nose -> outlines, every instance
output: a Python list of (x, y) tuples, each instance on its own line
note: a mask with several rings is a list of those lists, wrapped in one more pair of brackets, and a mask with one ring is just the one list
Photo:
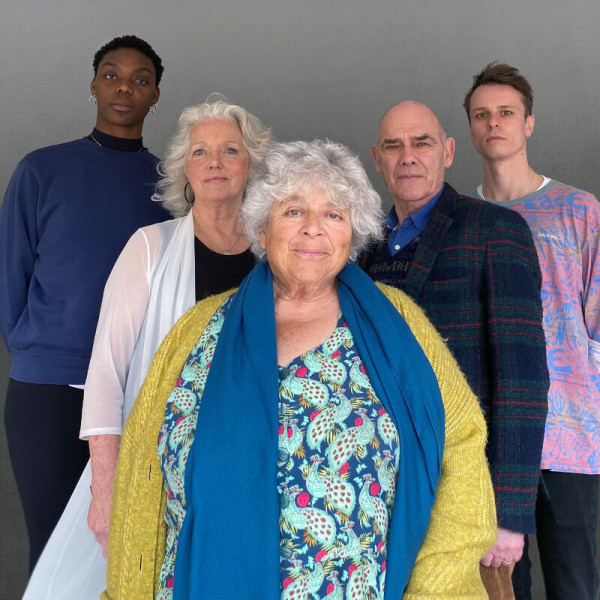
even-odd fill
[(408, 147), (404, 147), (406, 148), (402, 151), (401, 158), (401, 163), (404, 165), (411, 165), (416, 163), (416, 161), (412, 148)]
[(120, 79), (117, 91), (119, 92), (117, 93), (125, 93), (130, 95), (132, 92), (132, 86), (131, 86), (129, 81), (128, 80), (123, 78), (124, 79)]
[(499, 120), (497, 116), (491, 113), (488, 119), (488, 129), (492, 129), (499, 126)]
[(305, 217), (303, 224), (303, 234), (313, 237), (320, 235), (322, 231), (321, 221), (321, 217), (317, 213), (313, 211), (308, 211)]
[(209, 156), (209, 168), (221, 168), (222, 166), (222, 157), (219, 151), (215, 152), (211, 152)]

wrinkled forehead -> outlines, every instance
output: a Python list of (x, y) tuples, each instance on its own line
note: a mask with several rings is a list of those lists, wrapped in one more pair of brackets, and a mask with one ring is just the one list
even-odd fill
[(380, 124), (378, 135), (378, 142), (381, 143), (386, 139), (407, 139), (428, 136), (439, 141), (445, 137), (440, 123), (434, 112), (425, 106), (411, 103), (406, 106), (396, 106), (389, 110), (384, 116)]
[(343, 209), (351, 207), (346, 189), (342, 189), (333, 181), (313, 176), (302, 180), (299, 185), (294, 188), (293, 191), (286, 193), (276, 199), (282, 202), (291, 202), (310, 203), (310, 196), (323, 194), (327, 200), (327, 204)]

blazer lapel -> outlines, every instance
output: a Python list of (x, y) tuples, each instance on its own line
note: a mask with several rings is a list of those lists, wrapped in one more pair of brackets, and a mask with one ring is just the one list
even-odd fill
[(444, 247), (448, 230), (453, 222), (451, 215), (456, 207), (456, 191), (446, 183), (442, 194), (431, 214), (426, 227), (420, 237), (411, 266), (404, 282), (402, 289), (418, 303), (423, 293), (424, 287), (439, 253)]

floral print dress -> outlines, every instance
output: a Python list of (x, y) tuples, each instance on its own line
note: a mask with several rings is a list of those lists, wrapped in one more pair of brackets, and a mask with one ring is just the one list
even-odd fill
[[(400, 448), (397, 430), (387, 412), (376, 397), (347, 325), (341, 315), (336, 329), (326, 342), (279, 368), (279, 427), (277, 483), (280, 507), (279, 527), (280, 533), (281, 600), (340, 600), (344, 598), (371, 600), (384, 597), (387, 537), (394, 499)], [(173, 576), (178, 538), (186, 512), (184, 481), (186, 462), (194, 436), (197, 414), (213, 354), (229, 303), (229, 298), (215, 313), (187, 360), (176, 386), (166, 403), (165, 420), (158, 439), (158, 450), (167, 496), (165, 515), (167, 529), (166, 551), (159, 580), (157, 598), (163, 600), (172, 598)]]

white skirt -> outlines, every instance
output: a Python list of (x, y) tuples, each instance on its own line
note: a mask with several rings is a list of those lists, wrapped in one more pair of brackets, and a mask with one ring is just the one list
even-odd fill
[(89, 460), (78, 483), (33, 572), (22, 600), (97, 600), (106, 587), (106, 561), (102, 556), (101, 545), (96, 542), (94, 535), (87, 526), (87, 517), (91, 499), (91, 466)]

